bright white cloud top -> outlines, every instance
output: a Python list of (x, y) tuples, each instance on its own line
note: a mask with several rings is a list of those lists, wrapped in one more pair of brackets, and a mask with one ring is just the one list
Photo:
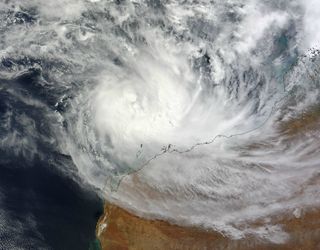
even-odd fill
[[(55, 113), (62, 125), (56, 128), (60, 151), (71, 155), (81, 179), (96, 188), (108, 199), (140, 215), (172, 221), (177, 224), (203, 226), (237, 238), (252, 233), (275, 242), (286, 241), (286, 235), (279, 226), (266, 223), (267, 230), (252, 230), (247, 222), (285, 211), (293, 211), (303, 207), (319, 205), (319, 191), (312, 179), (319, 174), (319, 132), (311, 130), (300, 136), (289, 136), (281, 132), (280, 125), (319, 105), (319, 78), (317, 74), (319, 59), (316, 48), (320, 41), (320, 4), (316, 1), (262, 1), (254, 0), (178, 1), (78, 1), (74, 0), (44, 1), (31, 0), (24, 3), (13, 2), (20, 10), (36, 8), (36, 19), (32, 25), (16, 26), (1, 36), (6, 48), (1, 50), (1, 57), (16, 57), (22, 47), (24, 56), (32, 56), (49, 60), (59, 65), (55, 71), (48, 74), (53, 89), (65, 90), (56, 106), (64, 103), (65, 109)], [(5, 9), (9, 5), (1, 3), (0, 8)]]

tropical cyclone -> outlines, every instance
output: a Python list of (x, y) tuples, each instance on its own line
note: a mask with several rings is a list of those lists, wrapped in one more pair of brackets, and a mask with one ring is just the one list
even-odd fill
[[(29, 86), (6, 86), (6, 93), (30, 105), (40, 107), (47, 129), (47, 135), (39, 134), (30, 117), (23, 117), (20, 125), (28, 128), (26, 137), (18, 140), (14, 133), (2, 140), (19, 152), (44, 157), (36, 141), (72, 159), (72, 163), (62, 160), (56, 164), (63, 172), (92, 187), (110, 202), (146, 218), (166, 220), (179, 225), (210, 229), (239, 240), (251, 233), (268, 240), (282, 242), (288, 239), (280, 225), (269, 224), (268, 217), (286, 212), (292, 213), (301, 208), (313, 208), (319, 206), (319, 184), (313, 180), (319, 175), (319, 133), (317, 126), (305, 127), (297, 135), (285, 129), (290, 123), (319, 106), (319, 58), (317, 47), (319, 40), (319, 4), (315, 1), (268, 1), (250, 0), (182, 1), (176, 0), (164, 1), (96, 1), (74, 0), (41, 1), (37, 0), (23, 1), (14, 0), (1, 3), (1, 78), (18, 78), (31, 73), (38, 81), (27, 101), (23, 91)], [(264, 219), (269, 231), (253, 230), (251, 222)]]

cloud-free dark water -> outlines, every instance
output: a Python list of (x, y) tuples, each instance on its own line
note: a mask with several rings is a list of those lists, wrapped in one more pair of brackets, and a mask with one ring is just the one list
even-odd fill
[[(71, 177), (71, 175), (61, 169), (65, 166), (71, 174), (75, 169), (70, 156), (64, 155), (58, 151), (51, 127), (56, 121), (50, 118), (54, 112), (52, 103), (55, 99), (55, 92), (42, 87), (40, 74), (36, 69), (32, 69), (20, 75), (0, 79), (0, 250), (19, 249), (41, 249), (74, 250), (89, 249), (95, 240), (95, 227), (98, 219), (102, 212), (103, 206), (102, 202), (95, 192), (86, 185), (80, 186), (82, 182)], [(6, 60), (2, 60), (1, 69), (7, 69)], [(14, 63), (21, 66), (28, 62), (21, 60)]]
[[(234, 238), (241, 238), (253, 234), (276, 243), (284, 243), (288, 236), (279, 225), (271, 225), (266, 217), (284, 212), (291, 213), (302, 207), (319, 205), (318, 186), (312, 179), (319, 173), (319, 133), (308, 131), (301, 136), (292, 138), (282, 131), (283, 124), (299, 118), (320, 104), (319, 77), (320, 54), (319, 45), (319, 5), (313, 1), (287, 0), (277, 1), (247, 0), (145, 1), (57, 0), (53, 1), (27, 0), (0, 1), (0, 161), (1, 165), (0, 206), (0, 242), (3, 249), (87, 249), (90, 241), (94, 239), (94, 230), (101, 204), (89, 189), (122, 207), (147, 217), (171, 221), (178, 224), (209, 228)], [(251, 221), (266, 221), (259, 229), (251, 227)]]
[(10, 156), (5, 160), (2, 153), (0, 168), (0, 189), (2, 197), (0, 205), (1, 213), (5, 213), (4, 220), (7, 228), (0, 229), (0, 249), (13, 249), (18, 246), (24, 249), (78, 249), (89, 249), (89, 244), (95, 240), (95, 228), (98, 218), (102, 211), (102, 202), (93, 192), (81, 189), (80, 187), (67, 177), (61, 175), (51, 168), (48, 162), (37, 159), (31, 164), (26, 165), (23, 158), (10, 159)]
[[(79, 182), (59, 169), (64, 165), (72, 172), (73, 166), (71, 158), (58, 152), (54, 147), (54, 140), (49, 139), (52, 135), (49, 126), (52, 122), (45, 114), (50, 111), (50, 102), (52, 93), (48, 90), (41, 89), (35, 73), (30, 72), (22, 76), (11, 79), (0, 79), (0, 139), (1, 143), (0, 152), (0, 250), (19, 249), (28, 249), (87, 250), (95, 238), (95, 228), (98, 218), (102, 212), (102, 202), (94, 191), (80, 187)], [(43, 105), (35, 105), (39, 101)], [(21, 100), (29, 100), (35, 98), (30, 102)]]

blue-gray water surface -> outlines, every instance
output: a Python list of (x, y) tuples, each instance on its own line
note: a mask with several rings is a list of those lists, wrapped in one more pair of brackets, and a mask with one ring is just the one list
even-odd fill
[[(278, 244), (285, 243), (289, 237), (281, 225), (273, 224), (270, 217), (284, 213), (290, 215), (320, 206), (319, 184), (314, 181), (319, 176), (320, 134), (318, 128), (303, 130), (293, 135), (284, 131), (283, 126), (301, 118), (320, 106), (320, 0), (303, 1), (299, 0), (88, 0), (0, 0), (0, 249), (87, 249), (95, 239), (95, 226), (102, 209), (103, 198), (140, 216), (168, 221), (178, 225), (204, 228), (217, 231), (235, 240), (253, 236)], [(262, 221), (263, 225), (257, 229), (252, 226), (252, 221)]]
[[(47, 147), (38, 145), (38, 151), (44, 156), (40, 158), (36, 156), (30, 158), (30, 154), (20, 151), (16, 154), (13, 148), (8, 147), (0, 149), (0, 250), (27, 249), (47, 249), (68, 250), (73, 249), (82, 250), (88, 250), (95, 239), (95, 229), (97, 221), (102, 212), (102, 201), (93, 190), (82, 188), (77, 182), (58, 170), (57, 165), (62, 164), (72, 164), (70, 157), (58, 153)], [(1, 89), (0, 94), (0, 138), (4, 138), (11, 131), (16, 131), (17, 135), (22, 137), (17, 140), (22, 140), (25, 132), (22, 126), (15, 120), (22, 114), (33, 117), (35, 122), (34, 126), (41, 126), (43, 117), (41, 111), (20, 102)], [(0, 85), (8, 87), (18, 86), (25, 94), (37, 96), (40, 91), (34, 88), (37, 80), (28, 74), (19, 79), (7, 80), (0, 80)], [(7, 112), (15, 113), (8, 121)], [(49, 133), (48, 129), (43, 127), (43, 133)], [(10, 122), (10, 127), (5, 127), (5, 122)], [(31, 150), (26, 144), (26, 151)]]

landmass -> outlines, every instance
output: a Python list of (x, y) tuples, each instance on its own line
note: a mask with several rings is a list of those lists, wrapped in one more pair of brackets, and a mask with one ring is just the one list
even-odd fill
[[(188, 249), (193, 250), (212, 249), (217, 250), (221, 249), (244, 250), (271, 250), (305, 250), (320, 249), (320, 208), (298, 211), (292, 214), (280, 215), (272, 218), (272, 222), (277, 224), (282, 225), (284, 231), (288, 233), (290, 237), (287, 242), (280, 244), (271, 243), (267, 240), (250, 236), (240, 240), (234, 240), (217, 232), (204, 230), (199, 228), (183, 227), (159, 220), (149, 220), (142, 218), (130, 213), (123, 209), (110, 203), (106, 203), (104, 213), (98, 222), (96, 231), (97, 237), (100, 241), (102, 250), (163, 250), (167, 249), (184, 250)], [(258, 220), (254, 224), (257, 228), (262, 225)]]
[[(100, 218), (97, 225), (96, 232), (97, 237), (100, 242), (102, 250), (152, 250), (157, 249), (161, 250), (168, 249), (183, 250), (188, 249), (193, 250), (212, 249), (217, 250), (221, 249), (244, 250), (270, 250), (307, 250), (320, 249), (320, 207), (316, 208), (301, 208), (294, 211), (276, 215), (270, 217), (270, 223), (273, 225), (280, 225), (284, 231), (289, 235), (288, 240), (283, 243), (273, 243), (268, 240), (248, 235), (244, 239), (236, 240), (217, 232), (194, 227), (184, 227), (172, 224), (170, 222), (159, 220), (150, 220), (139, 217), (113, 204), (106, 202), (104, 208), (104, 213)], [(282, 123), (279, 131), (286, 136), (288, 140), (293, 140), (307, 132), (317, 131), (320, 121), (320, 107), (317, 105), (306, 112), (295, 118)], [(249, 226), (260, 228), (264, 225), (264, 221), (255, 221)], [(311, 180), (316, 185), (320, 185), (320, 173)]]

